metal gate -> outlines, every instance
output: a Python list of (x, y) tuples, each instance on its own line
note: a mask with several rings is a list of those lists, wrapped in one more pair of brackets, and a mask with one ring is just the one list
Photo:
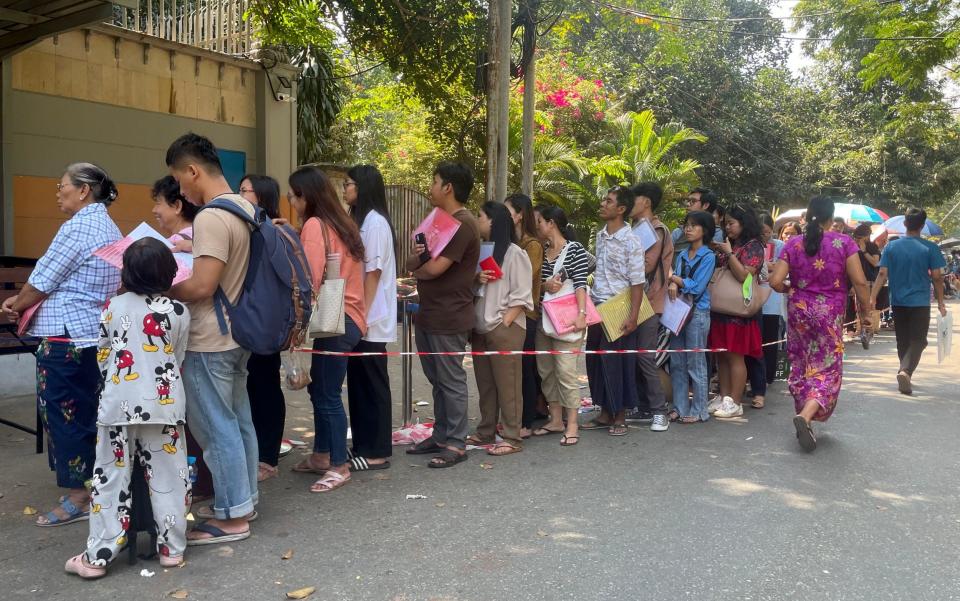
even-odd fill
[(397, 234), (398, 241), (397, 260), (397, 271), (398, 275), (405, 273), (404, 264), (411, 251), (412, 241), (412, 232), (426, 216), (431, 209), (429, 198), (421, 192), (412, 188), (401, 185), (387, 185), (386, 194), (388, 209)]

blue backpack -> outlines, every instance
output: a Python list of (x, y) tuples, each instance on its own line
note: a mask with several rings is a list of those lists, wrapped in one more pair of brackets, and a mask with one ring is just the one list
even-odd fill
[(202, 208), (218, 208), (235, 215), (251, 226), (250, 253), (248, 270), (237, 303), (233, 305), (219, 286), (213, 301), (221, 334), (228, 334), (224, 311), (229, 315), (233, 339), (243, 348), (260, 355), (270, 355), (303, 343), (310, 320), (312, 295), (311, 274), (299, 236), (288, 225), (275, 225), (260, 207), (255, 206), (255, 214), (252, 218), (241, 206), (221, 196)]

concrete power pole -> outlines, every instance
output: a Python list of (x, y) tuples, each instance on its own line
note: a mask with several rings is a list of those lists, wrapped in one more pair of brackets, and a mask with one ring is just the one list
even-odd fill
[(502, 203), (507, 193), (509, 109), (510, 56), (512, 33), (512, 0), (489, 0), (489, 24), (487, 82), (487, 160), (486, 199)]
[(533, 199), (534, 152), (536, 76), (535, 72), (536, 62), (535, 54), (537, 37), (536, 24), (539, 0), (526, 0), (525, 9), (521, 11), (524, 15), (523, 24), (524, 31), (523, 38), (523, 54), (527, 59), (523, 65), (524, 87), (522, 125), (522, 180), (521, 191)]

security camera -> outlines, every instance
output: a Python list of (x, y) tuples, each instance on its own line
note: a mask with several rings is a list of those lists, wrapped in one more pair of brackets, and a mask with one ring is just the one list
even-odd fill
[(292, 98), (290, 94), (283, 93), (279, 93), (276, 95), (276, 99), (281, 102), (291, 102)]

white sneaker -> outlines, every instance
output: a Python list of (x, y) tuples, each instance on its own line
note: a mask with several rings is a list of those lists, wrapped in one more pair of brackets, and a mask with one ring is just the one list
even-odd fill
[(712, 398), (708, 404), (707, 409), (709, 414), (712, 415), (719, 409), (722, 404), (724, 397), (717, 395)]
[(726, 418), (739, 417), (743, 415), (743, 410), (742, 405), (737, 404), (729, 397), (724, 397), (724, 401), (717, 411), (714, 413), (714, 417), (719, 418)]
[(667, 431), (669, 426), (669, 422), (666, 415), (662, 414), (655, 414), (652, 419), (650, 430), (656, 432), (662, 432)]

